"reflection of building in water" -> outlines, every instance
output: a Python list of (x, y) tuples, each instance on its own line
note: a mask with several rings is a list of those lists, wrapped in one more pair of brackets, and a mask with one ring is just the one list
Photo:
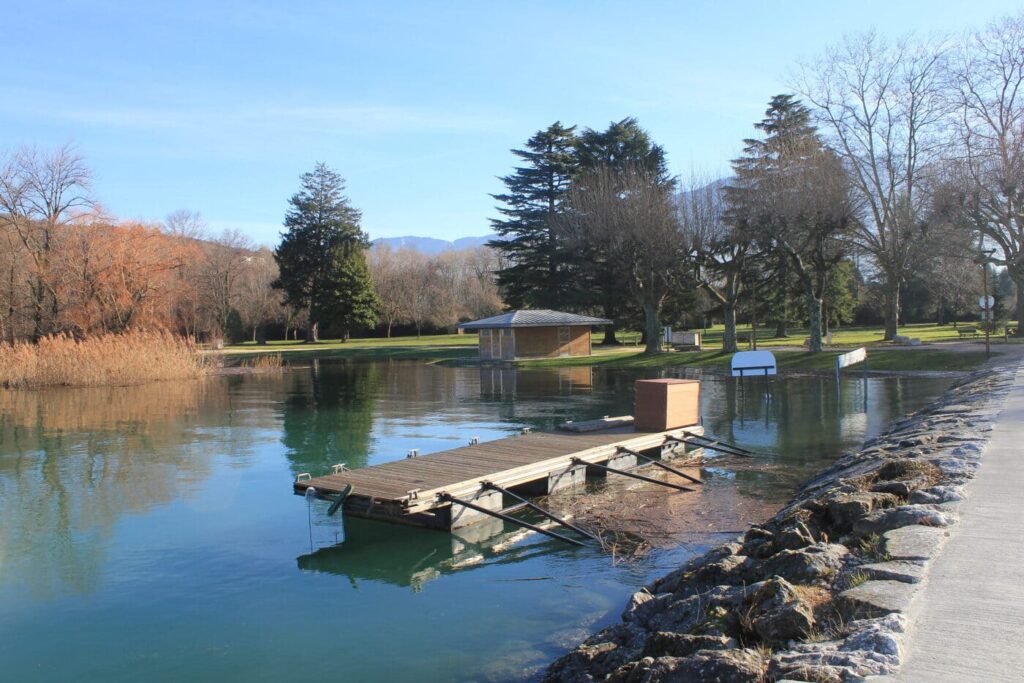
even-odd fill
[(512, 367), (492, 366), (483, 366), (479, 368), (480, 378), (480, 394), (485, 397), (529, 398), (587, 392), (593, 390), (593, 367), (575, 367), (529, 370), (518, 370)]
[(517, 543), (527, 535), (519, 529), (507, 530), (502, 520), (492, 519), (446, 534), (426, 532), (420, 529), (396, 525), (386, 525), (356, 518), (345, 518), (344, 544), (318, 550), (296, 559), (301, 570), (346, 576), (356, 589), (362, 581), (378, 582), (411, 587), (414, 592), (420, 592), (426, 583), (445, 575), (479, 566), (486, 562), (490, 565), (519, 563), (550, 551), (550, 545), (541, 538), (539, 543)]

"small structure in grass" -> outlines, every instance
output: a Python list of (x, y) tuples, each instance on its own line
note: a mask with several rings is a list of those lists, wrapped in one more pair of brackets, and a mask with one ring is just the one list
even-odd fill
[(479, 332), (479, 357), (483, 360), (513, 360), (519, 358), (537, 358), (591, 355), (591, 326), (611, 324), (611, 320), (563, 312), (537, 309), (533, 310), (515, 310), (500, 315), (461, 324), (460, 329)]

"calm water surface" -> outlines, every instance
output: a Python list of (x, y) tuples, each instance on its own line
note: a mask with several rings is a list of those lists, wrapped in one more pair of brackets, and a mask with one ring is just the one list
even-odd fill
[[(301, 361), (283, 372), (126, 388), (0, 393), (0, 678), (7, 680), (148, 681), (236, 679), (275, 680), (305, 676), (338, 680), (517, 680), (577, 642), (585, 632), (614, 620), (630, 591), (717, 540), (656, 552), (638, 564), (610, 566), (609, 558), (594, 548), (575, 549), (535, 536), (498, 551), (477, 539), (324, 515), (326, 506), (290, 494), (296, 472), (324, 473), (336, 461), (359, 467), (399, 458), (411, 447), (426, 453), (507, 435), (527, 426), (544, 430), (562, 422), (631, 412), (633, 379), (654, 374), (581, 368), (533, 371), (441, 367), (414, 362)], [(759, 451), (775, 466), (765, 471), (714, 474), (743, 495), (781, 504), (799, 480), (942, 391), (947, 379), (845, 379), (838, 396), (834, 381), (817, 378), (776, 381), (766, 402), (764, 385), (705, 377), (702, 409), (708, 432)]]

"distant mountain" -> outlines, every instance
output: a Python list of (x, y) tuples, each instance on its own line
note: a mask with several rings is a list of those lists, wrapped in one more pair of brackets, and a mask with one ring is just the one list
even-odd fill
[(384, 244), (393, 249), (409, 248), (427, 255), (434, 255), (451, 250), (457, 250), (478, 247), (497, 236), (493, 235), (460, 238), (452, 241), (428, 237), (410, 236), (372, 239), (372, 244)]

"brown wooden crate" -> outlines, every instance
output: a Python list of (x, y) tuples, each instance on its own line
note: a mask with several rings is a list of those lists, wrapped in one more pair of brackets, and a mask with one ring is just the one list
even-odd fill
[(635, 428), (639, 431), (660, 431), (698, 424), (700, 420), (699, 404), (700, 392), (700, 382), (696, 380), (670, 379), (656, 379), (654, 380), (636, 380), (635, 385)]

